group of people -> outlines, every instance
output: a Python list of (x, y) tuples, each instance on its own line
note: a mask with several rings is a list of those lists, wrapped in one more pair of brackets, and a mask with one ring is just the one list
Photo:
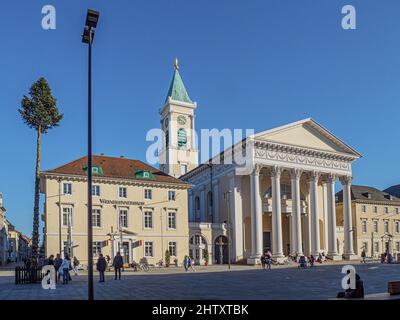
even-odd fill
[[(68, 284), (68, 282), (72, 280), (70, 272), (73, 271), (75, 275), (79, 275), (78, 274), (80, 263), (76, 256), (71, 259), (68, 254), (69, 253), (64, 253), (64, 259), (62, 259), (60, 254), (57, 254), (54, 259), (54, 255), (50, 255), (46, 262), (47, 265), (53, 265), (57, 273), (57, 280), (58, 282), (62, 276), (63, 284)], [(110, 262), (111, 258), (107, 255), (106, 259), (102, 254), (100, 254), (96, 264), (96, 268), (99, 273), (99, 282), (105, 282), (105, 271), (110, 269)], [(115, 257), (114, 257), (112, 265), (115, 271), (115, 280), (121, 280), (121, 271), (123, 268), (123, 259), (119, 251)]]
[(185, 255), (183, 263), (184, 268), (185, 272), (186, 272), (190, 270), (195, 271), (194, 266), (194, 262), (193, 258), (189, 257), (191, 256)]
[(268, 251), (261, 256), (261, 260), (262, 268), (265, 270), (271, 270), (272, 259), (272, 255), (270, 251)]
[(80, 263), (76, 256), (74, 256), (72, 260), (70, 258), (68, 254), (69, 253), (64, 253), (64, 259), (62, 259), (60, 254), (57, 254), (55, 259), (54, 255), (50, 255), (50, 256), (47, 260), (46, 264), (48, 265), (52, 265), (54, 266), (57, 273), (57, 280), (59, 281), (62, 276), (63, 282), (63, 284), (68, 284), (69, 281), (72, 281), (71, 274), (70, 276), (70, 271), (73, 271), (75, 275), (78, 275), (78, 270)]

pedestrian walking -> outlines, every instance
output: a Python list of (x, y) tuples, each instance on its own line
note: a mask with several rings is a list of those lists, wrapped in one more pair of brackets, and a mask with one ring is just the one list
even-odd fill
[(364, 248), (361, 253), (361, 259), (362, 257), (361, 263), (366, 263), (366, 253)]
[(188, 260), (188, 270), (196, 271), (194, 267), (194, 261), (189, 255)]
[(189, 256), (185, 255), (183, 263), (184, 269), (186, 273), (188, 270), (188, 257)]
[(80, 263), (80, 262), (75, 255), (73, 258), (73, 270), (75, 275), (78, 275), (78, 270)]
[(65, 253), (64, 256), (64, 260), (63, 260), (60, 268), (61, 268), (63, 276), (63, 284), (68, 284), (69, 279), (70, 281), (70, 276), (69, 272), (71, 263), (70, 260), (70, 259), (67, 253)]
[(117, 273), (118, 275), (119, 280), (121, 280), (121, 270), (123, 266), (123, 259), (120, 253), (121, 252), (117, 252), (116, 256), (115, 256), (113, 261), (113, 265), (115, 272), (115, 280), (117, 280)]
[(53, 265), (54, 267), (54, 255), (50, 255), (47, 262), (47, 265)]
[(266, 259), (267, 269), (270, 270), (271, 270), (272, 258), (272, 256), (269, 250), (266, 255)]
[(267, 262), (266, 256), (264, 253), (261, 257), (261, 261), (262, 269), (265, 270), (266, 270), (266, 266)]
[(105, 282), (105, 273), (107, 266), (107, 262), (105, 258), (104, 259), (103, 254), (100, 254), (98, 260), (96, 264), (97, 269), (99, 272), (99, 282)]
[(108, 271), (110, 271), (111, 265), (110, 263), (111, 259), (109, 255), (106, 255), (106, 258)]
[(61, 269), (60, 268), (62, 263), (62, 259), (60, 255), (61, 254), (57, 254), (55, 259), (54, 262), (54, 266), (56, 270), (57, 274), (57, 279), (59, 282), (61, 275), (62, 277), (62, 272), (60, 272)]
[(313, 267), (314, 265), (315, 259), (313, 255), (311, 255), (309, 260), (310, 264), (310, 267)]

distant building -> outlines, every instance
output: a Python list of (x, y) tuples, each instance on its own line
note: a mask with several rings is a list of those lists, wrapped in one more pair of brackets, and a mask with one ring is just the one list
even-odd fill
[(5, 215), (6, 211), (6, 210), (3, 205), (3, 197), (1, 192), (0, 195), (0, 265), (2, 265), (6, 264), (7, 260), (8, 250), (8, 227)]
[[(388, 193), (369, 186), (365, 186), (351, 185), (351, 191), (352, 223), (353, 227), (352, 232), (355, 253), (360, 256), (363, 249), (366, 251), (367, 256), (379, 257), (380, 254), (388, 251), (395, 254), (400, 252), (400, 199)], [(343, 226), (343, 198), (342, 191), (337, 193), (337, 205), (336, 209), (338, 226)]]
[(30, 257), (31, 239), (20, 232), (16, 230), (15, 226), (9, 223), (8, 230), (8, 255), (7, 260), (10, 262), (20, 262)]

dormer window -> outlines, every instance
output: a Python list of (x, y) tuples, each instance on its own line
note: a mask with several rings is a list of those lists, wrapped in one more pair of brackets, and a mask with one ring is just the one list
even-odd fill
[(135, 173), (135, 178), (140, 179), (148, 179), (153, 180), (155, 179), (154, 174), (149, 170), (146, 169), (142, 170), (137, 170)]
[(367, 192), (363, 194), (367, 199), (372, 199), (372, 194), (369, 192)]
[(385, 197), (387, 199), (392, 201), (393, 200), (393, 196), (389, 194), (385, 194), (384, 198)]
[[(95, 175), (103, 175), (103, 170), (101, 166), (93, 165), (92, 166), (92, 174)], [(87, 175), (87, 171), (88, 167), (86, 164), (83, 168), (83, 169)]]

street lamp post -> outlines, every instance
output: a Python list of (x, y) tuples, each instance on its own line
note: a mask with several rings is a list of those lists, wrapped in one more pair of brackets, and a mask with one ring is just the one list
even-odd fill
[(231, 269), (231, 248), (230, 229), (230, 199), (231, 191), (227, 191), (226, 193), (227, 211), (227, 233), (228, 251), (228, 268)]
[(92, 91), (91, 82), (91, 58), (92, 46), (94, 35), (94, 29), (96, 28), (99, 16), (99, 12), (89, 9), (88, 8), (84, 30), (82, 37), (82, 42), (88, 45), (88, 156), (87, 154), (88, 162), (87, 168), (88, 182), (88, 211), (87, 215), (88, 223), (88, 300), (94, 300), (93, 277), (93, 248), (92, 244), (93, 240), (92, 227), (92, 104), (91, 97)]

